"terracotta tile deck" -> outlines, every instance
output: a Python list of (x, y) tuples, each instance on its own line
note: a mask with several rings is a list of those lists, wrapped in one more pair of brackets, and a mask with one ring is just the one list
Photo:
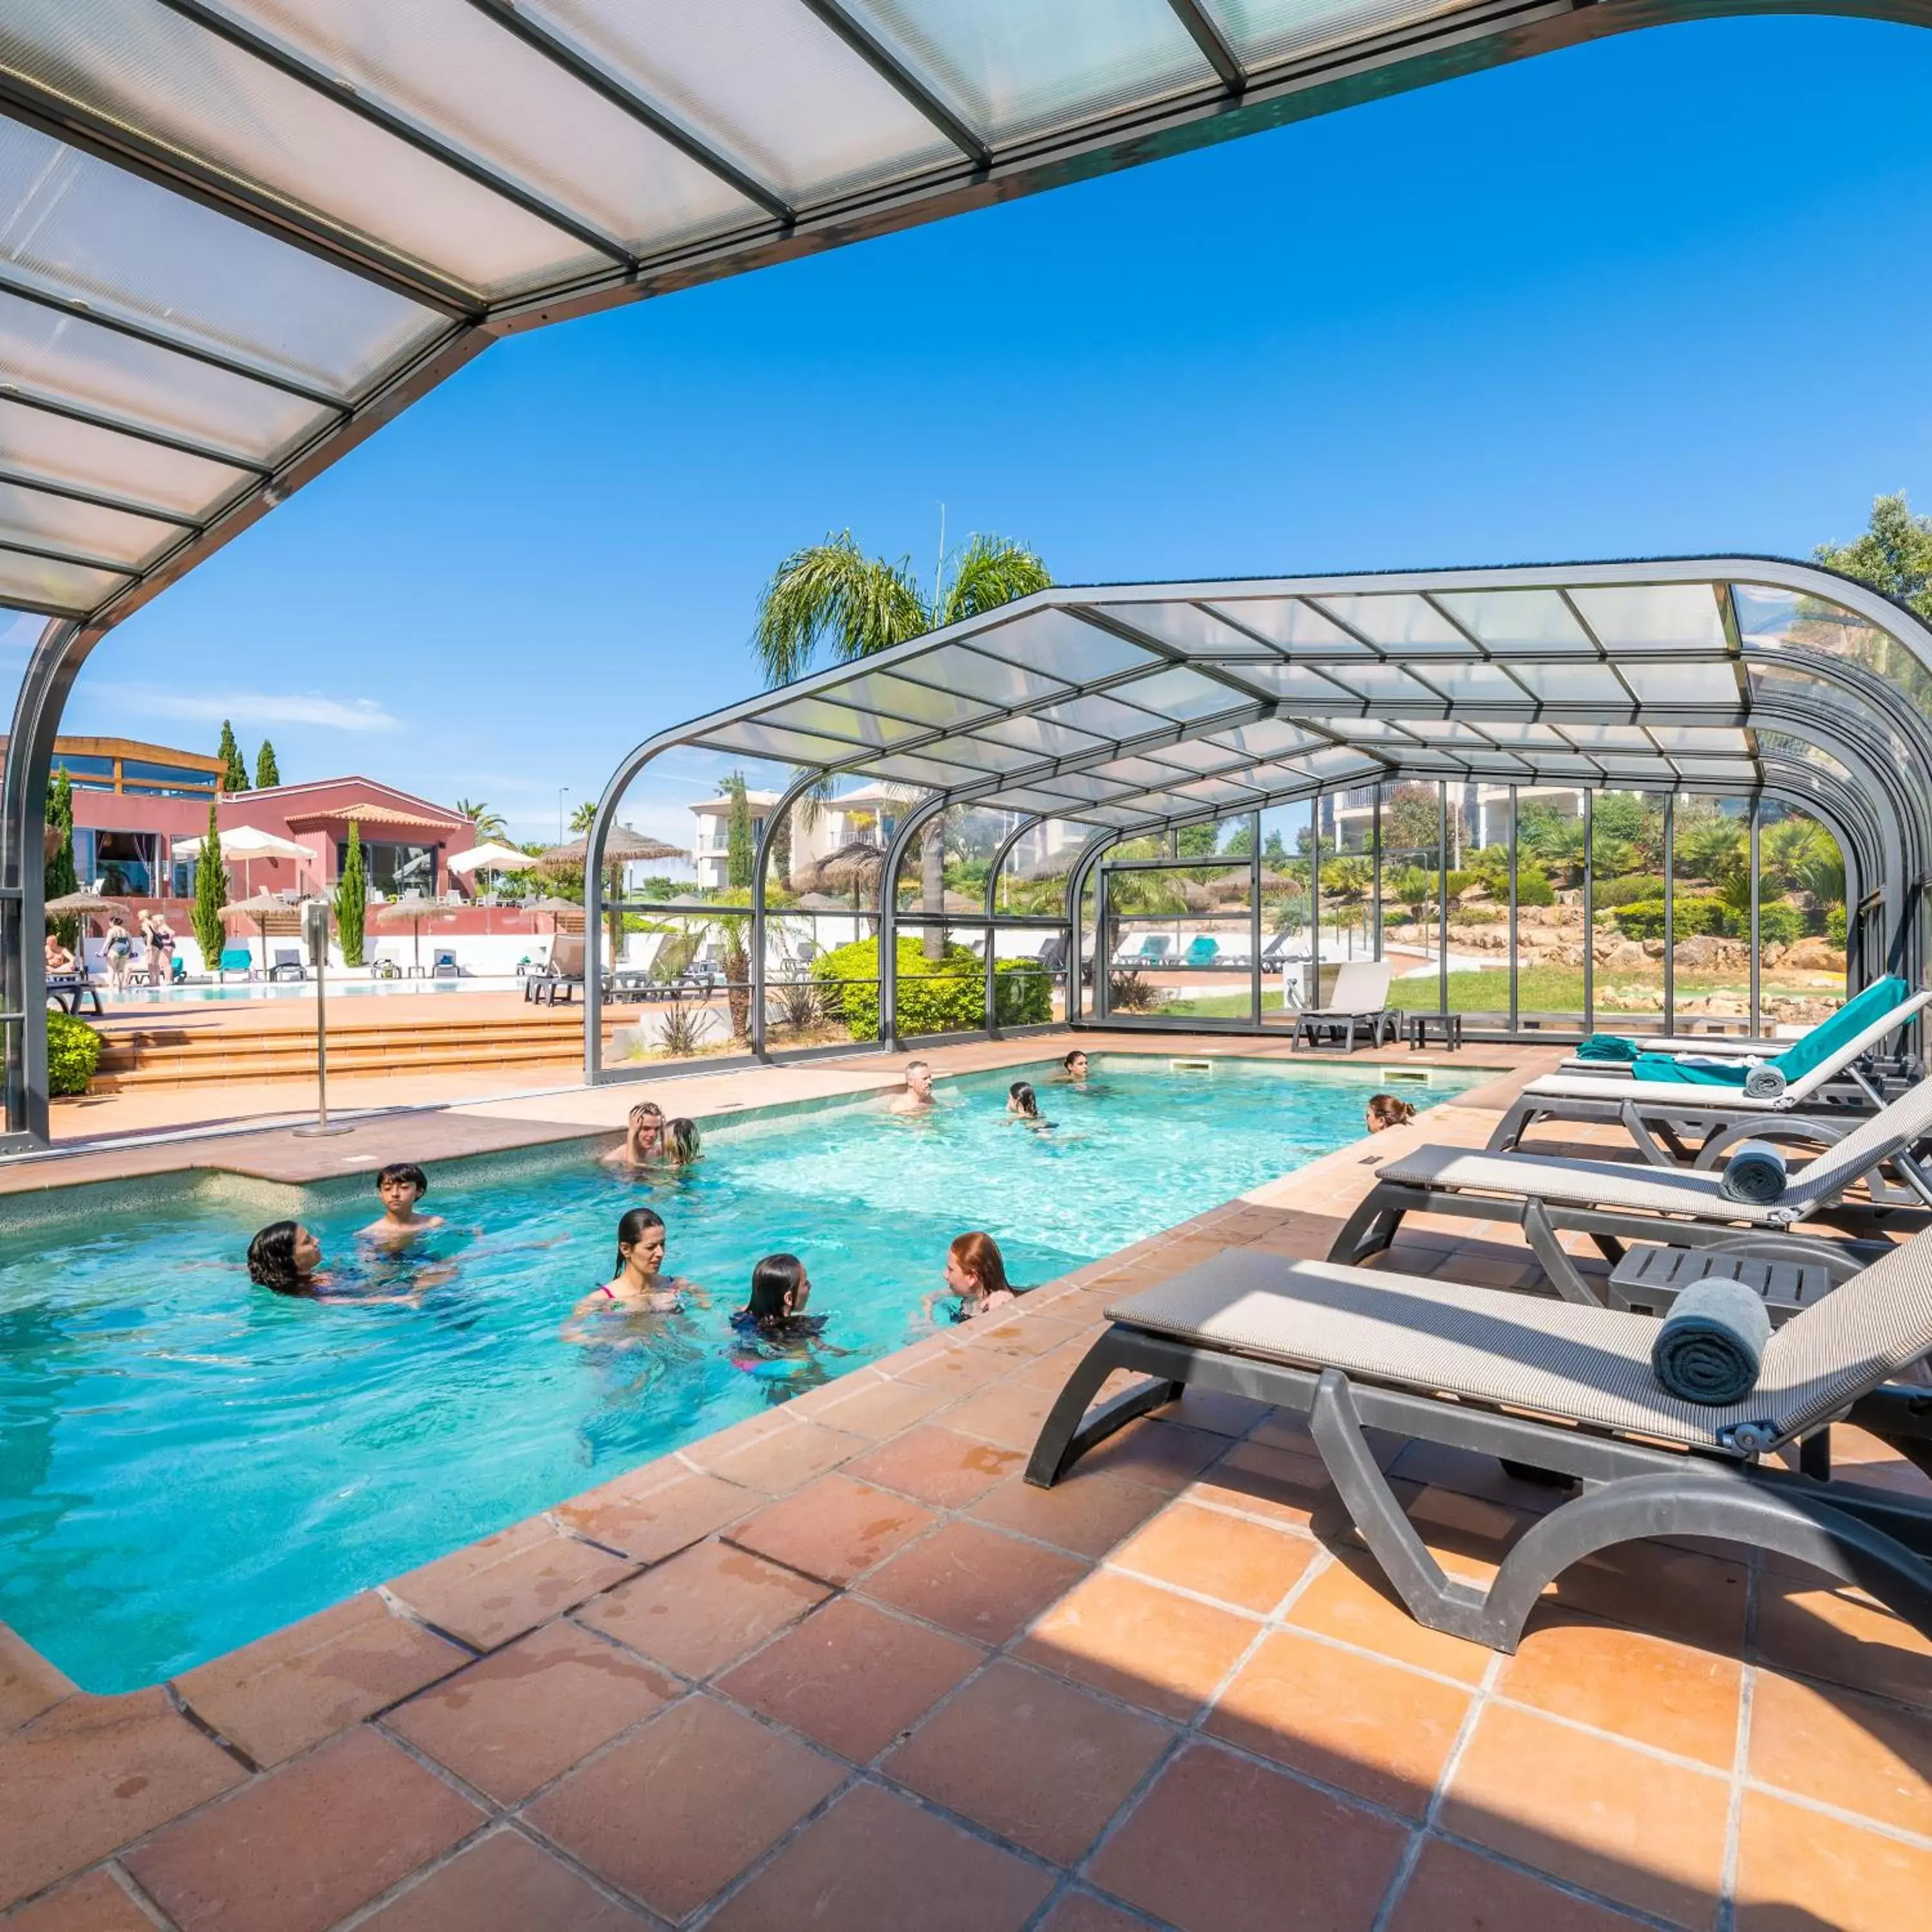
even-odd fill
[[(1229, 1244), (1318, 1255), (1372, 1177), (1358, 1147), (1053, 1285), (996, 1327), (950, 1333), (156, 1689), (115, 1700), (82, 1696), (0, 1632), (0, 1908), (8, 1932), (605, 1932), (702, 1926), (725, 1932), (1858, 1932), (1922, 1922), (1932, 1884), (1932, 1646), (1865, 1599), (1750, 1552), (1636, 1544), (1567, 1574), (1513, 1659), (1417, 1627), (1354, 1540), (1299, 1422), (1258, 1404), (1196, 1398), (1133, 1426), (1050, 1493), (1027, 1489), (1018, 1472), (1047, 1401), (1118, 1294)], [(1375, 1447), (1444, 1564), (1474, 1576), (1550, 1499), (1482, 1458), (1383, 1438)], [(1508, 1231), (1463, 1225), (1403, 1247), (1431, 1272), (1521, 1269)], [(1480, 1142), (1505, 1088), (1486, 1088), (1376, 1144), (1376, 1156), (1426, 1139)], [(1843, 1439), (1839, 1454), (1904, 1487), (1920, 1480), (1872, 1443)]]

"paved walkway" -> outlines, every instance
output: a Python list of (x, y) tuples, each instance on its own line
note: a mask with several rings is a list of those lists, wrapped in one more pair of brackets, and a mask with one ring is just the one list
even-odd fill
[[(1640, 1925), (1714, 1932), (1886, 1931), (1922, 1921), (1932, 1887), (1932, 1646), (1853, 1591), (1728, 1546), (1634, 1544), (1577, 1566), (1560, 1580), (1513, 1659), (1419, 1628), (1398, 1608), (1352, 1536), (1300, 1424), (1258, 1402), (1194, 1396), (1114, 1437), (1054, 1492), (1029, 1490), (1018, 1474), (1046, 1406), (1114, 1299), (1231, 1244), (1316, 1256), (1372, 1178), (1370, 1160), (1422, 1139), (1480, 1142), (1501, 1096), (1491, 1088), (1324, 1161), (1028, 1297), (1015, 1317), (936, 1337), (154, 1690), (116, 1698), (79, 1694), (16, 1646), (1, 1653), (0, 1889), (9, 1932), (592, 1932), (700, 1924), (724, 1932), (1604, 1932)], [(1378, 1450), (1442, 1562), (1477, 1578), (1549, 1499), (1483, 1459), (1386, 1438)], [(1530, 1264), (1504, 1230), (1464, 1222), (1417, 1228), (1392, 1258), (1424, 1272), (1520, 1285)], [(1841, 1427), (1834, 1449), (1874, 1480), (1918, 1487), (1916, 1474)]]

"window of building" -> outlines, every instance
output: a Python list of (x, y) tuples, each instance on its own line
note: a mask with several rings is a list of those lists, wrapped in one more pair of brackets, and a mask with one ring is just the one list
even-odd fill
[[(368, 889), (393, 897), (402, 897), (412, 892), (427, 896), (434, 893), (436, 879), (436, 845), (365, 842), (362, 848)], [(346, 841), (336, 842), (336, 867), (338, 878), (347, 857)]]
[(76, 872), (83, 884), (100, 879), (104, 893), (137, 897), (154, 896), (158, 836), (151, 833), (76, 827), (75, 838)]

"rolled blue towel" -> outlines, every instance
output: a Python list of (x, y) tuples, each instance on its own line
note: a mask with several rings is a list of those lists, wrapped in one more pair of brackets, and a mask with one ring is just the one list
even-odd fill
[(1581, 1042), (1576, 1057), (1582, 1060), (1626, 1064), (1634, 1061), (1640, 1052), (1636, 1041), (1626, 1037), (1604, 1035), (1591, 1035)]
[(1726, 1162), (1720, 1192), (1728, 1199), (1755, 1204), (1772, 1204), (1783, 1198), (1789, 1183), (1786, 1162), (1780, 1149), (1769, 1143), (1751, 1139), (1740, 1144)]
[(1783, 1097), (1788, 1084), (1784, 1071), (1774, 1062), (1767, 1062), (1752, 1066), (1743, 1084), (1746, 1097), (1769, 1101)]
[(1742, 1400), (1756, 1385), (1772, 1324), (1763, 1301), (1756, 1291), (1734, 1280), (1714, 1277), (1702, 1281), (1678, 1295), (1669, 1315), (1661, 1323), (1651, 1354), (1654, 1374), (1663, 1388), (1680, 1400), (1703, 1406), (1726, 1406)]

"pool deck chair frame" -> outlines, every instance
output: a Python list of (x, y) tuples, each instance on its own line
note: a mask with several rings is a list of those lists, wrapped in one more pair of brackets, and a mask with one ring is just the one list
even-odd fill
[(1358, 1029), (1367, 1035), (1372, 1046), (1380, 1047), (1385, 1036), (1395, 1038), (1397, 1022), (1388, 1000), (1393, 970), (1386, 961), (1356, 961), (1342, 964), (1327, 1004), (1299, 1010), (1290, 1043), (1291, 1052), (1297, 1050), (1305, 1036), (1312, 1046), (1321, 1046), (1324, 1035), (1342, 1036), (1346, 1052), (1354, 1052)]
[[(1759, 1386), (1742, 1405), (1706, 1408), (1676, 1400), (1654, 1383), (1648, 1363), (1658, 1324), (1646, 1316), (1536, 1300), (1498, 1291), (1232, 1250), (1108, 1309), (1111, 1324), (1075, 1370), (1045, 1422), (1026, 1474), (1033, 1485), (1052, 1487), (1097, 1442), (1192, 1387), (1264, 1401), (1306, 1415), (1317, 1450), (1353, 1522), (1412, 1615), (1426, 1626), (1512, 1652), (1541, 1593), (1562, 1572), (1596, 1551), (1642, 1538), (1700, 1534), (1775, 1551), (1862, 1588), (1922, 1631), (1932, 1635), (1932, 1506), (1898, 1493), (1822, 1480), (1827, 1458), (1809, 1453), (1832, 1420), (1848, 1418), (1932, 1463), (1932, 1401), (1882, 1384), (1932, 1346), (1932, 1238), (1919, 1237), (1779, 1330), (1766, 1349)], [(1510, 1460), (1576, 1479), (1582, 1486), (1518, 1538), (1486, 1591), (1447, 1576), (1408, 1521), (1365, 1438), (1367, 1428)], [(1088, 1413), (1106, 1378), (1123, 1370), (1150, 1377)], [(1762, 1459), (1795, 1443), (1816, 1474), (1795, 1473)]]
[(1882, 1096), (1858, 1070), (1860, 1058), (1932, 1004), (1932, 992), (1922, 991), (1874, 1020), (1774, 1098), (1754, 1099), (1739, 1088), (1564, 1073), (1528, 1082), (1506, 1111), (1488, 1142), (1492, 1151), (1514, 1150), (1533, 1124), (1546, 1120), (1621, 1125), (1646, 1160), (1659, 1167), (1672, 1167), (1693, 1160), (1692, 1138), (1702, 1156), (1711, 1160), (1733, 1138), (1762, 1137), (1762, 1130), (1808, 1106), (1814, 1118), (1850, 1084), (1852, 1100), (1859, 1104), (1844, 1108), (1852, 1123), (1882, 1103)]
[[(1336, 1234), (1328, 1260), (1357, 1264), (1389, 1247), (1408, 1214), (1420, 1212), (1516, 1223), (1562, 1299), (1582, 1305), (1602, 1305), (1558, 1238), (1564, 1232), (1585, 1234), (1613, 1264), (1632, 1240), (1725, 1250), (1750, 1259), (1823, 1265), (1834, 1284), (1849, 1279), (1888, 1246), (1796, 1232), (1796, 1224), (1829, 1216), (1864, 1218), (1870, 1210), (1843, 1198), (1862, 1178), (1875, 1186), (1875, 1171), (1888, 1162), (1914, 1190), (1932, 1189), (1910, 1150), (1932, 1133), (1932, 1082), (1922, 1082), (1794, 1172), (1782, 1198), (1764, 1204), (1735, 1201), (1724, 1196), (1720, 1174), (1676, 1168), (1661, 1171), (1633, 1163), (1427, 1145), (1385, 1162), (1373, 1187)], [(1922, 1209), (1902, 1210), (1922, 1222)]]

